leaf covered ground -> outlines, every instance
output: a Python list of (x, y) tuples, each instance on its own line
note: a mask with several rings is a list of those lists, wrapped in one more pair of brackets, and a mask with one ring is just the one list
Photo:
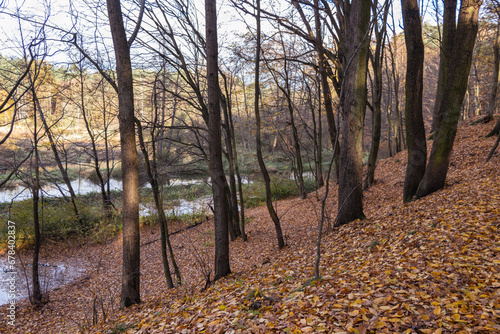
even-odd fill
[[(496, 154), (488, 163), (484, 161), (496, 138), (484, 138), (491, 125), (460, 126), (445, 189), (408, 204), (402, 204), (402, 192), (406, 162), (406, 152), (379, 162), (376, 172), (376, 184), (365, 193), (364, 207), (367, 218), (338, 228), (325, 235), (322, 242), (321, 279), (314, 282), (315, 243), (318, 223), (319, 194), (312, 193), (307, 200), (295, 199), (280, 201), (278, 206), (288, 246), (281, 251), (277, 250), (272, 223), (264, 206), (247, 211), (250, 221), (247, 226), (249, 241), (245, 243), (240, 240), (231, 243), (231, 275), (214, 283), (200, 293), (204, 285), (203, 273), (209, 272), (213, 262), (213, 227), (210, 221), (173, 236), (172, 240), (186, 285), (174, 290), (167, 290), (163, 279), (158, 242), (159, 232), (152, 228), (142, 230), (142, 304), (121, 311), (116, 307), (119, 299), (121, 239), (105, 245), (84, 247), (46, 246), (44, 257), (56, 253), (86, 261), (87, 276), (50, 294), (50, 302), (40, 309), (34, 309), (25, 303), (18, 308), (16, 331), (22, 333), (76, 333), (80, 331), (95, 333), (340, 333), (492, 333), (500, 331), (500, 153)], [(333, 216), (336, 211), (336, 187), (333, 185), (328, 210)], [(12, 331), (2, 323), (0, 331)]]

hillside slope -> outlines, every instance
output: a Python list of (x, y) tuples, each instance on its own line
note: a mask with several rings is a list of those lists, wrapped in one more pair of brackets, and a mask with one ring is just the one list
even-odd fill
[[(321, 266), (322, 280), (313, 281), (318, 205), (316, 194), (310, 194), (307, 200), (293, 199), (280, 201), (278, 207), (288, 245), (284, 250), (277, 251), (272, 224), (264, 207), (248, 210), (252, 221), (248, 224), (249, 242), (238, 240), (231, 243), (232, 275), (216, 282), (203, 292), (202, 263), (212, 265), (211, 224), (205, 224), (177, 235), (173, 241), (187, 285), (171, 292), (164, 288), (157, 243), (143, 247), (143, 304), (110, 314), (107, 322), (89, 329), (93, 333), (116, 333), (122, 331), (129, 333), (308, 333), (373, 333), (483, 333), (500, 332), (500, 153), (496, 154), (488, 164), (484, 161), (496, 138), (483, 138), (492, 125), (460, 126), (445, 189), (406, 205), (402, 205), (402, 191), (406, 159), (406, 151), (378, 163), (376, 174), (377, 183), (365, 194), (365, 213), (368, 218), (336, 229), (323, 237)], [(60, 289), (54, 301), (42, 310), (27, 309), (20, 314), (19, 332), (67, 332), (88, 331), (78, 321), (68, 324), (68, 312), (87, 312), (78, 309), (83, 303), (78, 291), (93, 284), (100, 284), (111, 275), (109, 282), (119, 283), (119, 254), (113, 254), (113, 275), (99, 273), (78, 284)], [(336, 213), (336, 187), (332, 186), (329, 212)], [(58, 310), (57, 302), (67, 306), (66, 310)], [(149, 231), (143, 231), (143, 240), (147, 240)], [(120, 240), (110, 246), (118, 250)], [(61, 325), (61, 319), (66, 319), (66, 325)]]

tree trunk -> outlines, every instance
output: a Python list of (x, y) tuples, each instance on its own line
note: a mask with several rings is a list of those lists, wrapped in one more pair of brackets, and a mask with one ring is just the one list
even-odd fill
[(240, 226), (240, 231), (243, 241), (247, 241), (247, 236), (245, 230), (245, 218), (244, 207), (245, 209), (244, 200), (242, 186), (242, 180), (241, 175), (239, 170), (238, 157), (236, 146), (236, 141), (233, 121), (232, 110), (231, 108), (228, 109), (229, 115), (229, 124), (230, 130), (232, 134), (232, 149), (234, 156), (234, 164), (237, 180), (239, 197), (240, 215), (240, 220), (239, 218)]
[(497, 121), (497, 122), (491, 132), (486, 135), (486, 137), (490, 137), (495, 135), (499, 135), (500, 133), (500, 117)]
[[(338, 183), (339, 177), (339, 168), (338, 157), (340, 149), (339, 144), (337, 130), (335, 123), (335, 118), (333, 110), (333, 104), (330, 87), (328, 80), (328, 70), (330, 67), (321, 46), (323, 44), (321, 30), (321, 24), (319, 10), (319, 0), (315, 0), (314, 3), (316, 44), (317, 44), (316, 50), (318, 54), (318, 70), (320, 77), (321, 87), (320, 89), (323, 94), (323, 99), (327, 121), (330, 141), (334, 155), (334, 159), (335, 177)], [(321, 122), (321, 114), (319, 114), (319, 122)]]
[(453, 47), (456, 30), (456, 12), (457, 0), (444, 0), (443, 32), (441, 44), (440, 61), (435, 101), (433, 112), (433, 119), (431, 129), (431, 133), (437, 131), (439, 127), (441, 118), (444, 116), (440, 114), (440, 106), (446, 84), (448, 80), (449, 68), (449, 62), (453, 52)]
[[(111, 211), (112, 206), (111, 201), (109, 195), (106, 191), (105, 186), (105, 182), (99, 167), (99, 158), (96, 146), (95, 138), (90, 126), (90, 124), (87, 118), (85, 105), (84, 92), (83, 72), (83, 68), (81, 67), (79, 68), (80, 76), (80, 84), (81, 106), (82, 115), (84, 120), (85, 126), (91, 142), (92, 148), (92, 159), (94, 163), (94, 169), (99, 182), (99, 185), (101, 189), (101, 197), (105, 214), (109, 218)], [(104, 119), (103, 118), (104, 125), (104, 131), (107, 131), (106, 119), (103, 113)], [(105, 100), (103, 94), (104, 112), (105, 113)], [(105, 133), (106, 146), (107, 144), (107, 134)]]
[(207, 83), (208, 107), (209, 116), (208, 123), (210, 167), (214, 205), (215, 247), (215, 280), (230, 274), (229, 251), (228, 226), (228, 203), (225, 188), (226, 181), (223, 168), (222, 160), (221, 129), (220, 90), (218, 80), (218, 52), (216, 0), (205, 0), (206, 30)]
[(275, 211), (272, 203), (270, 183), (269, 175), (263, 159), (262, 153), (261, 132), (261, 122), (259, 106), (260, 88), (259, 78), (260, 68), (261, 31), (260, 8), (260, 0), (256, 0), (257, 13), (256, 22), (257, 25), (256, 38), (255, 74), (255, 104), (254, 104), (256, 128), (256, 150), (259, 166), (261, 170), (265, 185), (266, 203), (267, 208), (276, 230), (278, 244), (278, 248), (282, 249), (285, 245), (281, 228), (280, 220)]
[(42, 303), (42, 295), (39, 278), (39, 269), (38, 271), (39, 256), (41, 245), (41, 232), (38, 211), (40, 182), (39, 167), (38, 137), (37, 120), (37, 107), (35, 89), (33, 84), (32, 89), (34, 108), (33, 120), (34, 124), (34, 130), (33, 134), (34, 136), (35, 170), (35, 178), (33, 184), (33, 212), (34, 234), (34, 244), (32, 268), (33, 299), (33, 303), (36, 305)]
[(76, 203), (76, 196), (72, 186), (66, 170), (63, 165), (59, 156), (59, 152), (57, 150), (55, 142), (53, 139), (51, 131), (48, 125), (43, 112), (37, 96), (33, 90), (33, 97), (35, 102), (37, 106), (38, 111), (47, 136), (49, 140), (50, 146), (54, 156), (56, 163), (70, 194), (70, 200), (73, 210), (80, 226), (84, 231), (87, 227), (84, 223), (79, 213)]
[(492, 79), (491, 90), (488, 102), (488, 110), (487, 115), (492, 117), (496, 109), (496, 102), (497, 98), (499, 81), (500, 71), (500, 20), (497, 24), (496, 37), (493, 50), (494, 50), (494, 70), (492, 73)]
[[(368, 162), (367, 175), (365, 179), (364, 190), (368, 189), (374, 182), (375, 171), (380, 145), (382, 120), (382, 109), (381, 105), (383, 86), (383, 70), (382, 72), (383, 65), (387, 18), (390, 6), (385, 4), (380, 28), (378, 24), (375, 25), (376, 45), (374, 53), (370, 57), (373, 69), (374, 75), (373, 103), (372, 138)], [(377, 0), (372, 6), (372, 11), (375, 16), (377, 15)]]
[(119, 127), (121, 147), (121, 163), (123, 186), (123, 252), (122, 285), (120, 307), (124, 308), (140, 302), (140, 244), (139, 221), (139, 198), (138, 175), (138, 157), (136, 145), (133, 85), (132, 71), (129, 46), (126, 37), (123, 21), (120, 0), (107, 0), (107, 7), (109, 20), (115, 53), (118, 89), (119, 111)]
[[(299, 137), (295, 121), (293, 104), (291, 98), (291, 93), (289, 80), (289, 76), (286, 57), (285, 55), (284, 65), (285, 87), (281, 89), (285, 95), (287, 102), (288, 109), (290, 118), (290, 123), (292, 130), (292, 134), (294, 147), (294, 151), (296, 158), (296, 175), (301, 195), (301, 199), (306, 199), (307, 197), (303, 176), (303, 166), (301, 150)], [(283, 49), (285, 49), (284, 44), (283, 45)]]
[(340, 148), (340, 174), (338, 196), (338, 225), (346, 224), (354, 220), (364, 218), (363, 203), (362, 175), (363, 171), (362, 161), (363, 147), (363, 132), (367, 95), (366, 87), (368, 55), (368, 49), (370, 38), (369, 29), (371, 1), (358, 1), (352, 3), (345, 15), (346, 34), (345, 39), (344, 80), (341, 97), (341, 103), (343, 111), (342, 140)]
[[(105, 150), (106, 172), (106, 196), (103, 195), (103, 201), (106, 203), (105, 207), (109, 204), (109, 206), (113, 206), (111, 199), (110, 183), (111, 173), (110, 161), (109, 152), (108, 131), (109, 124), (106, 123), (106, 114), (107, 116), (105, 98), (104, 83), (103, 85), (102, 91), (103, 103), (103, 122), (104, 130)], [(107, 214), (110, 214), (112, 212), (109, 210), (107, 210)]]
[[(224, 118), (223, 129), (224, 129), (227, 157), (228, 162), (229, 166), (229, 172), (228, 201), (230, 205), (231, 220), (230, 221), (230, 229), (232, 230), (231, 234), (232, 236), (234, 233), (235, 239), (241, 235), (239, 218), (239, 214), (237, 196), (235, 172), (233, 147), (232, 142), (234, 141), (229, 122), (229, 116), (230, 100), (229, 104), (226, 97), (221, 94), (222, 107)], [(226, 88), (226, 94), (229, 94), (228, 90)]]
[(417, 191), (420, 182), (425, 172), (427, 155), (425, 130), (422, 113), (423, 80), (424, 60), (424, 46), (422, 36), (422, 28), (418, 4), (418, 0), (402, 0), (403, 16), (407, 54), (406, 79), (406, 100), (405, 111), (406, 133), (408, 148), (408, 162), (406, 170), (403, 198), (404, 202), (410, 202)]
[[(168, 288), (173, 288), (174, 286), (170, 271), (167, 253), (167, 245), (168, 231), (166, 227), (167, 223), (157, 180), (156, 175), (153, 175), (148, 152), (146, 148), (143, 136), (142, 126), (139, 120), (136, 120), (138, 136), (141, 150), (143, 154), (145, 165), (145, 167), (152, 190), (156, 208), (157, 209), (160, 227), (161, 237), (161, 250), (164, 273)], [(152, 143), (154, 143), (154, 138), (152, 138)]]
[(468, 79), (473, 51), (478, 28), (478, 14), (481, 3), (481, 0), (468, 0), (462, 1), (455, 39), (453, 42), (454, 47), (450, 59), (447, 80), (441, 101), (439, 115), (444, 115), (435, 134), (429, 162), (422, 180), (416, 194), (417, 198), (423, 197), (431, 193), (444, 187), (459, 119), (460, 115), (460, 111), (468, 83)]

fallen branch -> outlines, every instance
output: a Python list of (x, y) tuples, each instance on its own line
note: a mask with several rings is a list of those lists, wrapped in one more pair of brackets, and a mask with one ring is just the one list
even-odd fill
[[(170, 236), (183, 232), (187, 230), (195, 227), (202, 224), (203, 223), (203, 219), (202, 221), (196, 223), (188, 226), (187, 227), (176, 231), (168, 234)], [(155, 242), (160, 241), (160, 238), (158, 238), (145, 243), (141, 244), (141, 247), (144, 246), (151, 244)], [(207, 220), (208, 222), (208, 219)]]

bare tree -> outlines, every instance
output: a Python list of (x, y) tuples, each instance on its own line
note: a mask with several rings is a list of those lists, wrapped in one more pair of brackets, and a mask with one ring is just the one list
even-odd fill
[(119, 119), (121, 150), (123, 190), (123, 253), (122, 286), (120, 306), (124, 308), (140, 302), (140, 244), (139, 221), (139, 195), (138, 172), (138, 157), (136, 145), (133, 82), (130, 54), (130, 47), (136, 36), (141, 22), (144, 5), (144, 0), (142, 1), (141, 10), (136, 27), (129, 40), (127, 40), (121, 8), (120, 0), (107, 0), (108, 15), (115, 53), (119, 106)]
[(278, 244), (279, 249), (283, 248), (285, 244), (279, 218), (272, 203), (270, 180), (269, 174), (265, 165), (262, 153), (261, 124), (261, 119), (259, 105), (260, 107), (260, 66), (261, 44), (261, 15), (260, 0), (256, 0), (256, 40), (255, 63), (255, 95), (254, 108), (256, 124), (256, 148), (257, 158), (264, 181), (265, 189), (265, 199), (267, 208), (275, 227)]

